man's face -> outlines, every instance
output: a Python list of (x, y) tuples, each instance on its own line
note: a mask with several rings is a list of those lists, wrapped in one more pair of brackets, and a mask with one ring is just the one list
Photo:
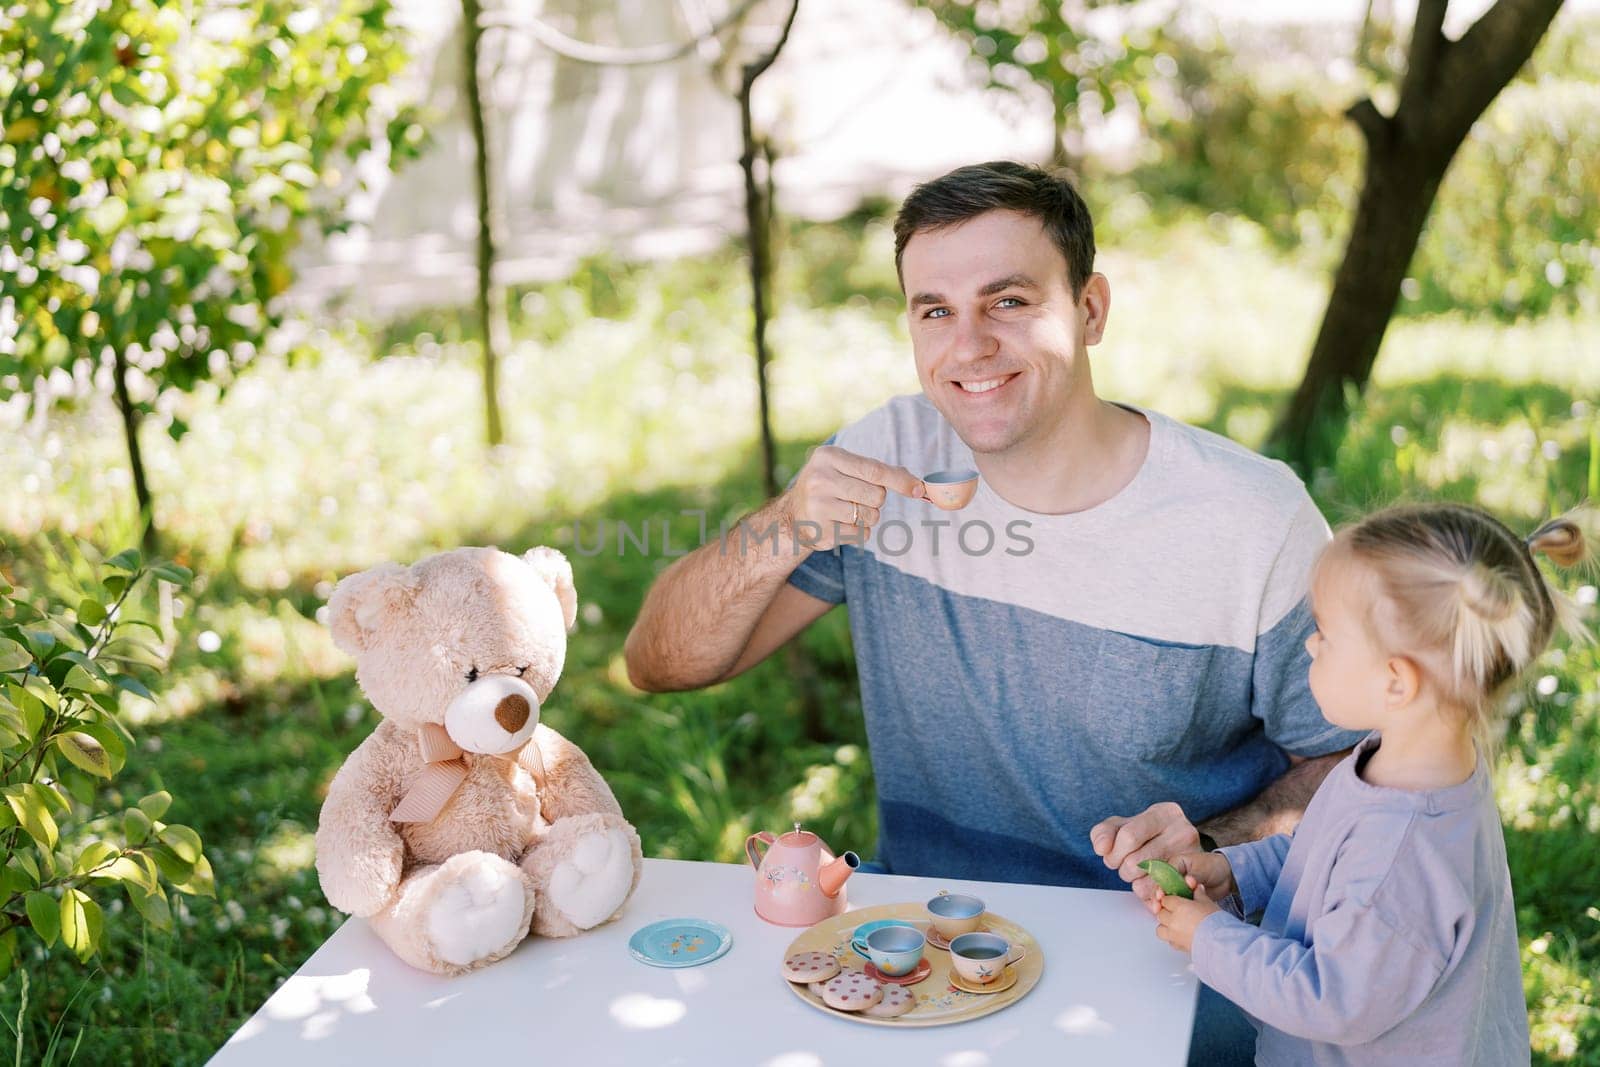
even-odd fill
[(1073, 298), (1066, 259), (1035, 218), (1008, 210), (994, 210), (950, 227), (917, 232), (908, 242), (902, 255), (902, 277), (908, 301), (908, 318), (919, 379), (925, 393), (974, 453), (998, 453), (1050, 432), (1069, 414), (1068, 400), (1081, 382), (1088, 389), (1086, 346), (1099, 341), (1110, 299), (1105, 279), (1095, 274), (1079, 300)]

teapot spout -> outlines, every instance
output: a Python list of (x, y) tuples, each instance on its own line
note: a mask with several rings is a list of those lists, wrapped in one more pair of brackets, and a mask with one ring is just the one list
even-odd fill
[(847, 851), (839, 857), (824, 865), (820, 870), (818, 876), (818, 887), (827, 898), (835, 898), (845, 882), (861, 863), (860, 857), (852, 851)]

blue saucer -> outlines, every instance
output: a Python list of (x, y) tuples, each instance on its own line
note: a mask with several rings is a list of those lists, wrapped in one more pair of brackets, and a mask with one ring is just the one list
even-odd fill
[(720, 924), (707, 920), (692, 918), (676, 918), (655, 922), (639, 929), (631, 937), (628, 944), (629, 952), (635, 959), (652, 966), (671, 968), (693, 967), (710, 962), (726, 954), (731, 947), (731, 933)]

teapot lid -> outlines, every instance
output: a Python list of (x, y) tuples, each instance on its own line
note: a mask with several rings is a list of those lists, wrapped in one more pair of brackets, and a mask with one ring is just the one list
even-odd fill
[(809, 847), (821, 841), (815, 833), (801, 829), (801, 823), (797, 821), (793, 825), (793, 830), (785, 833), (778, 838), (778, 843), (790, 847)]

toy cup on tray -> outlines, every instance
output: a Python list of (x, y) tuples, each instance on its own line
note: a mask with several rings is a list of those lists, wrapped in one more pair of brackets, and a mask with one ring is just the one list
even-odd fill
[(978, 930), (986, 909), (984, 901), (974, 896), (943, 892), (927, 901), (926, 908), (934, 928), (943, 940), (947, 942), (958, 936)]
[(956, 936), (950, 943), (951, 966), (961, 978), (975, 985), (988, 985), (1000, 979), (1006, 968), (1022, 960), (1027, 951), (1019, 947), (1014, 948), (1007, 939), (996, 934), (984, 932), (975, 932)]
[(913, 926), (896, 923), (879, 926), (866, 934), (865, 938), (853, 938), (852, 947), (871, 962), (885, 977), (897, 978), (911, 974), (922, 961), (925, 942), (924, 934)]

